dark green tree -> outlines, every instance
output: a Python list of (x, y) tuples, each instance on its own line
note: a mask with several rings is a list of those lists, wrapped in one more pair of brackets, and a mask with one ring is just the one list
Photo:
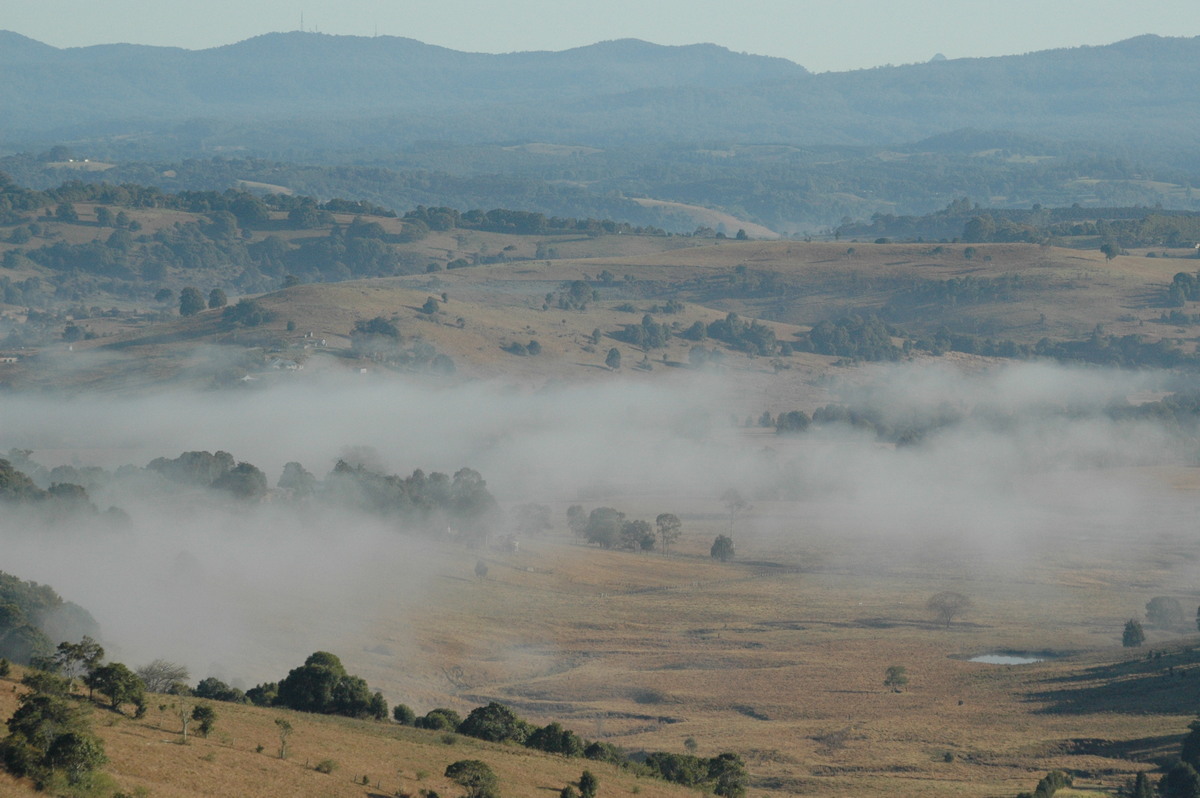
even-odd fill
[(1200, 776), (1194, 768), (1185, 762), (1179, 761), (1159, 780), (1158, 789), (1162, 798), (1200, 798)]
[(508, 706), (495, 702), (473, 709), (455, 731), (461, 734), (493, 742), (503, 742), (510, 741), (523, 744), (535, 728), (532, 725), (521, 719)]
[(193, 287), (185, 287), (180, 293), (179, 313), (183, 316), (191, 316), (200, 313), (205, 307), (205, 302), (203, 296), (197, 288)]
[(726, 752), (714, 757), (709, 761), (708, 778), (713, 784), (713, 790), (715, 794), (724, 798), (741, 798), (745, 795), (748, 776), (744, 762), (738, 754)]
[(192, 708), (191, 719), (197, 723), (197, 730), (201, 736), (207, 738), (214, 727), (217, 717), (216, 712), (212, 706), (207, 704), (198, 704)]
[(613, 347), (607, 353), (605, 361), (606, 366), (611, 370), (618, 370), (621, 365), (621, 353), (617, 348)]
[(413, 710), (408, 706), (404, 704), (395, 704), (392, 710), (393, 719), (399, 724), (407, 726), (412, 726), (415, 724), (416, 716)]
[(418, 728), (436, 731), (455, 731), (462, 722), (462, 720), (458, 713), (451, 709), (445, 708), (435, 708), (422, 717), (417, 718), (414, 722), (414, 726)]
[(118, 711), (124, 703), (141, 703), (144, 699), (145, 686), (141, 679), (123, 663), (110, 663), (95, 668), (88, 673), (84, 681), (89, 688), (108, 696), (111, 708)]
[(579, 786), (581, 798), (596, 798), (599, 786), (599, 779), (588, 770), (582, 772), (579, 782)]
[(224, 307), (228, 304), (228, 300), (224, 291), (218, 288), (214, 288), (210, 292), (207, 305), (209, 309), (215, 309)]
[(583, 739), (570, 730), (555, 722), (534, 730), (525, 741), (526, 747), (571, 757), (578, 757), (583, 755), (585, 744)]
[(1122, 638), (1122, 645), (1125, 647), (1137, 647), (1142, 645), (1145, 640), (1145, 634), (1141, 624), (1136, 619), (1129, 619), (1125, 625)]
[(731, 537), (724, 535), (718, 535), (714, 541), (710, 549), (710, 556), (722, 562), (726, 562), (734, 558), (735, 554), (735, 549), (733, 541)]
[(1190, 731), (1183, 741), (1180, 757), (1181, 760), (1191, 765), (1195, 768), (1200, 764), (1200, 718), (1191, 722), (1188, 727)]
[(1154, 788), (1150, 780), (1145, 771), (1139, 771), (1136, 776), (1134, 784), (1129, 793), (1130, 798), (1155, 798)]
[(491, 768), (485, 763), (479, 760), (459, 760), (449, 765), (444, 772), (444, 776), (451, 779), (466, 789), (466, 798), (499, 798), (498, 780)]

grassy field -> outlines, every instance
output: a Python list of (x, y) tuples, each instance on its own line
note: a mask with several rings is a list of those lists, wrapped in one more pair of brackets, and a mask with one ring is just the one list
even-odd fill
[[(362, 576), (378, 588), (354, 624), (278, 629), (340, 654), (350, 671), (422, 713), (438, 705), (466, 711), (491, 699), (506, 702), (532, 722), (559, 721), (583, 735), (636, 749), (683, 751), (685, 738), (695, 738), (701, 756), (732, 750), (744, 755), (754, 777), (750, 794), (1006, 796), (1030, 789), (1047, 769), (1075, 772), (1080, 795), (1110, 792), (1174, 753), (1200, 698), (1200, 656), (1194, 636), (1150, 628), (1146, 648), (1120, 648), (1121, 625), (1156, 594), (1195, 597), (1186, 560), (1177, 562), (1178, 550), (1195, 548), (1172, 536), (1133, 546), (1119, 526), (1083, 509), (1054, 536), (1031, 535), (1008, 542), (1009, 552), (982, 558), (979, 544), (938, 534), (888, 541), (870, 530), (841, 529), (817, 502), (762, 502), (736, 525), (740, 559), (723, 565), (706, 557), (707, 543), (729, 525), (718, 502), (692, 502), (681, 544), (672, 556), (599, 551), (557, 535), (524, 544), (519, 553), (488, 552), (486, 579), (471, 576), (477, 555), (455, 549), (429, 551), (420, 609), (386, 586), (386, 566)], [(461, 739), (449, 746), (436, 735), (389, 726), (222, 705), (215, 737), (180, 748), (167, 696), (139, 722), (96, 709), (93, 717), (114, 762), (108, 770), (125, 789), (144, 787), (152, 795), (369, 795), (424, 788), (455, 794), (439, 775), (449, 761), (479, 756), (497, 768), (505, 795), (538, 795), (576, 777), (585, 764)], [(596, 765), (607, 795), (672, 795), (679, 791)], [(945, 589), (969, 594), (973, 608), (944, 628), (924, 608), (929, 596)], [(1002, 667), (967, 661), (971, 656), (993, 652), (1037, 652), (1045, 662)], [(296, 728), (290, 760), (277, 760), (273, 719), (284, 713)], [(664, 497), (615, 497), (611, 500), (635, 516), (651, 514)], [(890, 665), (904, 665), (911, 681), (901, 693), (882, 686)], [(1062, 512), (1030, 483), (1019, 492), (1046, 514)], [(340, 763), (334, 776), (317, 774), (310, 767), (325, 757)], [(1193, 471), (1154, 474), (1195, 489)], [(11, 692), (0, 689), (0, 713), (12, 707)], [(364, 773), (382, 787), (351, 784)], [(1093, 537), (1085, 549), (1077, 541), (1084, 529)]]

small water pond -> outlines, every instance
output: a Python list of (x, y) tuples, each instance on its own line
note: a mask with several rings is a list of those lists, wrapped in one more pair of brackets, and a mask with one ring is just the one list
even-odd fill
[(995, 665), (1024, 665), (1044, 661), (1053, 656), (1043, 653), (1017, 652), (994, 652), (979, 655), (969, 658), (968, 661)]

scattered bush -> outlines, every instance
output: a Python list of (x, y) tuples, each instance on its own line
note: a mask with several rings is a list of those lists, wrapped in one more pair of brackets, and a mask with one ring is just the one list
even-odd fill
[(329, 759), (324, 759), (318, 762), (317, 762), (314, 768), (318, 773), (329, 774), (335, 771), (338, 767), (336, 761)]

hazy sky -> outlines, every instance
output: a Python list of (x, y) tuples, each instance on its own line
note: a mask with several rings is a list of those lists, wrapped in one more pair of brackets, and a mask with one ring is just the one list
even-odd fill
[(950, 58), (1014, 54), (1059, 47), (1105, 44), (1145, 33), (1173, 36), (1200, 36), (1200, 3), (1195, 0), (1161, 0), (1149, 5), (1119, 0), (746, 0), (736, 3), (701, 0), (508, 0), (502, 3), (467, 0), (206, 0), (188, 3), (169, 0), (40, 0), (33, 2), (6, 2), (0, 13), (0, 26), (58, 47), (124, 42), (200, 49), (239, 41), (259, 34), (299, 29), (302, 13), (305, 29), (331, 34), (404, 36), (460, 50), (494, 52), (565, 49), (608, 39), (632, 37), (670, 45), (713, 42), (735, 50), (788, 58), (817, 72), (926, 61), (938, 52)]

